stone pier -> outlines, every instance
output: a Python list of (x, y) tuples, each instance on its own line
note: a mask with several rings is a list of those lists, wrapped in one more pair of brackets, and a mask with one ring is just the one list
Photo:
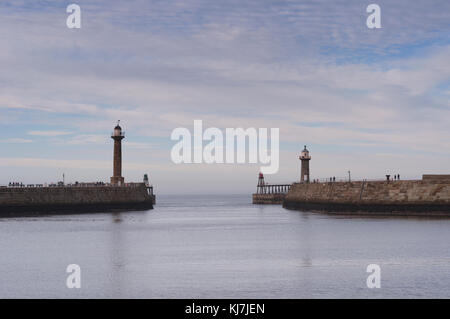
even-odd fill
[(15, 216), (18, 213), (26, 213), (31, 215), (45, 213), (74, 213), (95, 212), (119, 210), (145, 210), (152, 209), (155, 198), (153, 194), (148, 189), (144, 183), (137, 183), (130, 186), (73, 186), (51, 187), (20, 187), (14, 188), (6, 187), (0, 188), (0, 216), (11, 215)]
[(442, 178), (442, 180), (437, 179), (427, 180), (387, 181), (366, 181), (344, 182), (312, 183), (294, 183), (283, 201), (283, 208), (314, 211), (323, 211), (335, 213), (358, 213), (396, 215), (440, 216), (445, 215), (450, 217), (450, 182)]

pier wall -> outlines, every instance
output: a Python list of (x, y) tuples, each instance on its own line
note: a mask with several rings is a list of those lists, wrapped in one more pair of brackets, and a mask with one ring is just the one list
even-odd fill
[(144, 184), (128, 187), (124, 186), (120, 187), (108, 186), (82, 187), (49, 187), (35, 188), (31, 187), (17, 188), (0, 188), (0, 214), (30, 211), (41, 212), (47, 212), (55, 210), (85, 211), (108, 210), (117, 208), (142, 209), (151, 209), (154, 200), (153, 196), (149, 195)]
[(252, 203), (255, 204), (282, 204), (284, 199), (286, 195), (285, 193), (276, 193), (274, 194), (253, 194), (252, 197)]
[(285, 198), (283, 203), (283, 207), (294, 209), (309, 210), (317, 210), (339, 212), (351, 212), (355, 211), (378, 212), (385, 212), (390, 214), (393, 212), (400, 212), (450, 213), (450, 182), (445, 180), (437, 181), (416, 180), (418, 181), (371, 181), (316, 183), (297, 183), (293, 184)]
[(445, 181), (450, 182), (450, 174), (425, 174), (422, 176), (422, 180), (427, 181)]

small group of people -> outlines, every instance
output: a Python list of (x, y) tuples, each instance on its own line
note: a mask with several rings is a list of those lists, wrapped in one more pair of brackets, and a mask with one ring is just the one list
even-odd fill
[[(334, 182), (336, 181), (336, 177), (330, 177), (329, 180), (329, 182)], [(313, 178), (312, 183), (320, 183), (320, 180), (318, 179), (314, 179)], [(328, 181), (328, 179), (325, 180)]]
[(25, 187), (25, 185), (21, 182), (10, 182), (9, 185), (9, 187)]
[[(395, 180), (393, 181), (400, 180), (400, 174), (396, 174), (393, 176), (393, 180)], [(388, 181), (392, 180), (390, 178), (391, 175), (386, 175), (387, 181)]]

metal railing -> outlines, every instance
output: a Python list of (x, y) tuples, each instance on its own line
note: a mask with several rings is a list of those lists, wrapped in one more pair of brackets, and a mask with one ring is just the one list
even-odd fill
[[(310, 183), (318, 183), (343, 182), (380, 182), (387, 181), (387, 178), (365, 178), (361, 179), (357, 178), (349, 180), (347, 176), (347, 178), (341, 178), (335, 177), (337, 178), (322, 178), (312, 179), (311, 178)], [(390, 182), (412, 180), (417, 180), (415, 179), (393, 179), (392, 176), (389, 180)], [(300, 182), (295, 182), (298, 183), (302, 183)]]
[[(122, 185), (117, 185), (103, 182), (81, 183), (77, 183), (79, 182), (73, 183), (64, 184), (60, 183), (55, 183), (33, 184), (15, 183), (11, 183), (7, 185), (0, 185), (0, 187), (5, 188), (61, 188), (84, 187), (140, 187), (145, 183), (141, 182), (137, 182), (125, 183)], [(149, 186), (152, 188), (154, 186)]]
[[(257, 194), (283, 194), (287, 193), (290, 189), (292, 184), (307, 183), (305, 182), (301, 182), (297, 181), (290, 184), (265, 184), (267, 183), (257, 185)], [(344, 178), (345, 177), (332, 177), (330, 178), (323, 178), (311, 179), (309, 183), (311, 184), (318, 183), (324, 184), (335, 183), (348, 183), (349, 181), (348, 177)], [(353, 179), (349, 182), (364, 182), (362, 183), (371, 182), (386, 182), (387, 178), (381, 179), (383, 178), (375, 179)], [(395, 180), (391, 178), (388, 182), (392, 182), (403, 181), (400, 179)]]
[(257, 185), (257, 194), (284, 194), (288, 192), (291, 186), (291, 184), (259, 184), (261, 185)]

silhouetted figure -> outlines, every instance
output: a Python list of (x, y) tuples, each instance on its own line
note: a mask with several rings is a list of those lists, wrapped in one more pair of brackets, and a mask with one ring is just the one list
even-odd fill
[(400, 180), (400, 174), (397, 175), (397, 180)]

